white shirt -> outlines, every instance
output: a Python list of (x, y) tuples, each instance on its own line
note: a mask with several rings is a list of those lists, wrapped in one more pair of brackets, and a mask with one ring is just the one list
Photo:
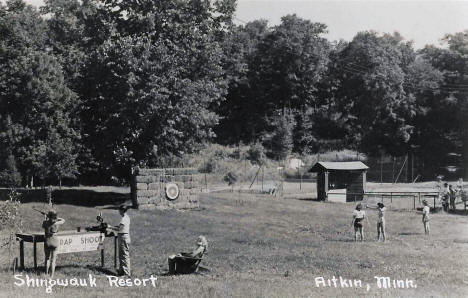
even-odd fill
[(129, 234), (130, 232), (130, 219), (129, 217), (125, 212), (124, 217), (123, 215), (119, 224), (119, 229), (118, 233), (121, 234)]
[(355, 217), (357, 219), (363, 219), (365, 216), (365, 212), (362, 210), (354, 210), (353, 213), (353, 217)]
[(428, 206), (424, 206), (423, 209), (423, 218), (428, 219), (429, 219), (430, 207)]

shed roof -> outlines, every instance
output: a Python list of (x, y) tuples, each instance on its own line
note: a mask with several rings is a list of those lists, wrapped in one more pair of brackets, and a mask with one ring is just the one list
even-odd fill
[(318, 162), (308, 171), (311, 172), (318, 172), (322, 170), (342, 170), (346, 171), (359, 170), (366, 170), (370, 167), (367, 166), (363, 163), (359, 161), (353, 161), (349, 162)]

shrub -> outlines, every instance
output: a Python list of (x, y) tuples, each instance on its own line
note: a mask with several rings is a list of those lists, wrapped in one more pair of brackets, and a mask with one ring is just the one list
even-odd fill
[(16, 232), (21, 231), (22, 225), (22, 217), (20, 211), (21, 204), (20, 201), (20, 193), (13, 189), (11, 189), (7, 195), (7, 201), (0, 201), (0, 229), (2, 237), (0, 247), (8, 246), (8, 252), (9, 264), (11, 264), (11, 246), (15, 240), (13, 236)]
[(7, 195), (7, 200), (3, 201), (0, 201), (0, 231), (7, 230), (15, 231), (21, 228), (22, 224), (22, 221), (20, 213), (20, 205), (21, 207), (20, 198), (21, 197), (20, 193), (13, 189), (11, 189)]
[(256, 142), (251, 145), (246, 153), (246, 158), (252, 162), (253, 164), (257, 164), (259, 165), (264, 163), (265, 159), (265, 152), (264, 148), (260, 142)]

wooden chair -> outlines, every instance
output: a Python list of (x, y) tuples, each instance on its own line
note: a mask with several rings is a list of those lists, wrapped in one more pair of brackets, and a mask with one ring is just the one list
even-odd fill
[(190, 257), (186, 256), (178, 256), (176, 257), (175, 258), (175, 274), (188, 274), (197, 272), (199, 265), (203, 258), (203, 256), (199, 258)]

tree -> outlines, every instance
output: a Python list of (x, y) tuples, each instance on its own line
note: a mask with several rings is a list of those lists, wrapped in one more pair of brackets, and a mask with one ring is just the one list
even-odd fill
[(221, 49), (218, 35), (224, 30), (225, 21), (230, 19), (229, 1), (158, 1), (106, 1), (106, 9), (112, 12), (111, 22), (116, 24), (116, 31), (100, 46), (96, 49), (87, 62), (84, 83), (82, 110), (84, 144), (99, 163), (99, 167), (103, 172), (128, 179), (131, 166), (149, 164), (153, 159), (153, 148), (157, 147), (158, 154), (179, 156), (184, 153), (193, 151), (204, 141), (214, 137), (212, 128), (218, 121), (218, 115), (211, 109), (224, 99), (227, 86), (222, 67), (223, 54)]
[[(339, 59), (342, 71), (339, 87), (335, 94), (341, 106), (341, 110), (349, 114), (346, 124), (347, 129), (354, 140), (363, 151), (374, 155), (384, 149), (388, 154), (401, 155), (407, 153), (413, 141), (412, 137), (415, 131), (414, 120), (419, 108), (418, 96), (425, 95), (419, 92), (424, 85), (438, 87), (438, 72), (422, 61), (416, 61), (416, 54), (413, 49), (411, 43), (405, 42), (397, 32), (393, 35), (385, 34), (381, 36), (373, 32), (361, 32), (340, 52)], [(422, 77), (423, 72), (427, 72), (424, 83), (416, 80)]]
[(21, 185), (22, 181), (21, 175), (18, 171), (16, 166), (16, 162), (13, 155), (9, 154), (3, 162), (0, 162), (0, 169), (2, 169), (0, 172), (0, 185), (4, 187), (17, 187)]
[(288, 114), (281, 114), (274, 117), (272, 125), (273, 130), (266, 141), (266, 142), (270, 144), (266, 146), (270, 148), (270, 156), (277, 160), (284, 160), (291, 152), (293, 148), (293, 128), (295, 124), (293, 116)]
[[(427, 98), (425, 105), (425, 115), (419, 119), (421, 126), (420, 138), (422, 147), (426, 149), (425, 154), (428, 160), (436, 160), (436, 163), (432, 162), (435, 167), (442, 166), (443, 159), (439, 157), (444, 156), (450, 152), (467, 152), (468, 148), (468, 132), (466, 119), (468, 114), (468, 97), (466, 96), (468, 91), (468, 79), (466, 75), (468, 72), (468, 60), (467, 56), (468, 40), (468, 32), (465, 31), (445, 36), (444, 40), (447, 44), (449, 48), (437, 48), (433, 46), (428, 46), (419, 52), (432, 66), (441, 72), (442, 76), (442, 80), (438, 92)], [(464, 154), (465, 169), (468, 168), (468, 156)], [(465, 170), (465, 178), (466, 176), (468, 174)]]
[(326, 33), (326, 25), (319, 23), (314, 23), (300, 18), (295, 15), (289, 15), (282, 18), (281, 24), (275, 27), (259, 44), (256, 58), (259, 62), (254, 71), (258, 71), (258, 76), (254, 83), (258, 85), (259, 97), (266, 109), (271, 111), (277, 109), (300, 109), (308, 105), (313, 105), (315, 99), (313, 92), (327, 66), (329, 47), (328, 41), (319, 35)]
[(215, 130), (217, 137), (217, 141), (221, 143), (228, 143), (251, 142), (256, 140), (257, 136), (255, 129), (259, 116), (261, 113), (253, 92), (254, 87), (251, 83), (252, 77), (252, 68), (255, 64), (257, 55), (258, 45), (270, 30), (267, 25), (267, 21), (262, 20), (258, 20), (248, 23), (243, 26), (238, 26), (232, 27), (228, 34), (226, 35), (222, 44), (225, 60), (224, 58), (223, 68), (226, 73), (228, 84), (228, 90), (225, 101), (215, 110), (220, 116), (220, 123), (216, 126)]
[(225, 49), (235, 57), (227, 70), (234, 74), (231, 79), (226, 104), (221, 107), (220, 112), (223, 117), (221, 125), (218, 129), (221, 137), (227, 135), (223, 131), (233, 131), (234, 138), (226, 136), (225, 140), (229, 142), (253, 142), (267, 132), (269, 125), (266, 120), (274, 115), (277, 110), (288, 109), (289, 113), (295, 114), (314, 104), (316, 100), (314, 93), (316, 86), (326, 69), (328, 60), (329, 42), (320, 35), (326, 32), (326, 25), (303, 20), (295, 15), (289, 15), (282, 18), (281, 24), (268, 29), (266, 22), (258, 21), (235, 28), (231, 36), (225, 43)]
[(249, 149), (248, 149), (246, 158), (249, 160), (254, 164), (261, 165), (265, 162), (265, 157), (264, 148), (262, 144), (261, 143), (257, 141), (249, 146)]
[[(9, 1), (6, 7), (0, 7), (0, 25), (4, 38), (3, 42), (0, 46), (0, 65), (3, 70), (0, 76), (0, 117), (1, 121), (0, 126), (0, 142), (6, 144), (18, 164), (19, 169), (23, 177), (39, 177), (43, 180), (52, 176), (53, 167), (58, 167), (58, 159), (53, 157), (58, 152), (56, 146), (66, 143), (73, 144), (78, 138), (78, 134), (71, 126), (71, 115), (76, 109), (76, 96), (66, 85), (62, 69), (56, 57), (45, 49), (45, 37), (46, 27), (40, 15), (33, 7), (26, 5), (21, 1)], [(67, 146), (60, 152), (61, 158), (68, 158), (70, 162), (65, 166), (60, 166), (64, 172), (73, 171), (74, 163), (74, 146)]]

